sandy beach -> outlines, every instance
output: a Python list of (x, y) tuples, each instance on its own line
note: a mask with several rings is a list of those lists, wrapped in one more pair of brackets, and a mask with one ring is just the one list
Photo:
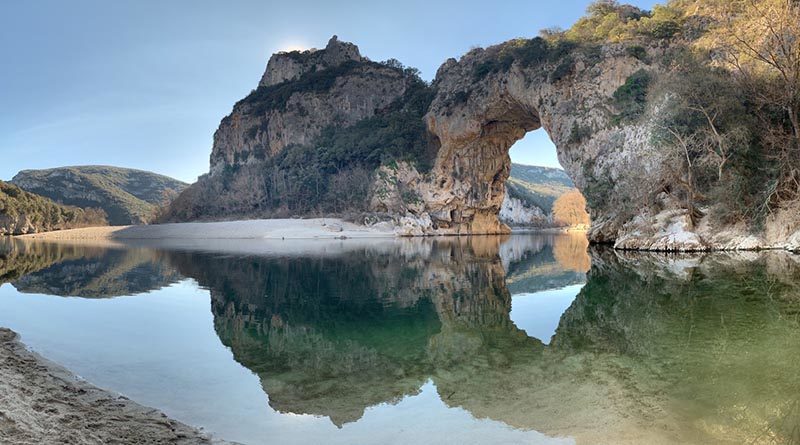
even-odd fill
[(13, 331), (0, 327), (0, 373), (3, 377), (0, 381), (0, 443), (22, 445), (66, 443), (78, 445), (99, 444), (221, 444), (226, 442), (213, 440), (197, 430), (167, 417), (160, 411), (142, 406), (124, 397), (116, 395), (93, 386), (73, 375), (67, 370), (27, 350)]
[(314, 219), (272, 219), (208, 222), (177, 223), (152, 225), (94, 227), (21, 235), (20, 238), (53, 240), (91, 240), (114, 239), (124, 240), (169, 239), (330, 239), (357, 238), (382, 238), (395, 236), (394, 229), (390, 224), (367, 227), (334, 218), (316, 218)]

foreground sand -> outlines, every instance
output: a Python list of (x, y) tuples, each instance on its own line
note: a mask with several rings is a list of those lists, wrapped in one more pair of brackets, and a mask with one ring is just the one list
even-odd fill
[(30, 238), (56, 240), (136, 239), (321, 239), (394, 237), (395, 233), (391, 225), (367, 227), (332, 218), (318, 218), (314, 219), (270, 219), (215, 222), (162, 224), (155, 225), (94, 227), (41, 233), (19, 236), (23, 238)]
[(15, 333), (5, 328), (0, 328), (0, 443), (5, 444), (116, 444), (197, 444), (224, 443), (219, 441), (213, 441), (195, 429), (168, 418), (159, 411), (141, 406), (123, 397), (115, 395), (95, 387), (77, 378), (63, 368), (29, 351), (19, 342)]

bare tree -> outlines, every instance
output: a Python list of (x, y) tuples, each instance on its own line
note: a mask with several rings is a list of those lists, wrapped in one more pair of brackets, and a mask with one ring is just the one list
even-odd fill
[[(782, 199), (797, 198), (800, 191), (800, 3), (796, 0), (731, 0), (713, 3), (717, 15), (722, 19), (719, 27), (712, 34), (712, 45), (725, 63), (735, 69), (737, 79), (760, 108), (759, 116), (765, 130), (764, 138), (780, 168), (782, 189), (789, 194)], [(788, 131), (775, 123), (773, 109), (783, 111), (790, 127)]]
[(719, 182), (723, 180), (724, 168), (738, 148), (748, 143), (748, 130), (743, 126), (738, 126), (726, 131), (721, 129), (718, 122), (722, 111), (717, 105), (709, 105), (696, 102), (687, 105), (687, 109), (701, 114), (707, 123), (700, 129), (699, 136), (694, 141), (706, 155), (706, 159), (715, 165)]
[(672, 149), (667, 153), (674, 158), (666, 160), (665, 165), (670, 171), (670, 176), (673, 181), (678, 184), (685, 194), (685, 203), (692, 225), (703, 215), (697, 204), (703, 197), (698, 188), (695, 174), (696, 164), (696, 148), (698, 138), (697, 134), (683, 134), (679, 129), (669, 126), (658, 127), (666, 134), (664, 138), (667, 147)]

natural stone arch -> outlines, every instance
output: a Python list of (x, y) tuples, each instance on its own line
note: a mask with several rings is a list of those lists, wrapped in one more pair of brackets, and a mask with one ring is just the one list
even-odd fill
[[(560, 59), (530, 66), (514, 63), (508, 69), (490, 73), (480, 79), (476, 74), (478, 67), (497, 58), (502, 46), (473, 50), (458, 61), (450, 58), (438, 71), (435, 82), (437, 95), (425, 118), (428, 129), (439, 143), (435, 163), (426, 187), (421, 187), (432, 231), (441, 234), (508, 233), (509, 229), (497, 217), (505, 192), (505, 183), (510, 171), (509, 149), (528, 132), (543, 128), (555, 145), (560, 163), (582, 193), (597, 180), (591, 173), (592, 167), (613, 176), (624, 175), (623, 169), (608, 167), (619, 160), (608, 154), (610, 145), (641, 146), (641, 139), (619, 137), (622, 128), (613, 128), (610, 121), (615, 112), (610, 98), (629, 76), (644, 66), (636, 59), (607, 48), (610, 54), (597, 64), (586, 61), (587, 55), (577, 52), (566, 61)], [(594, 237), (602, 241), (604, 230), (617, 230), (607, 222), (613, 219), (599, 201), (588, 203), (599, 224)], [(565, 71), (562, 78), (552, 76), (559, 70)]]
[[(330, 187), (334, 175), (347, 175), (347, 167), (367, 168), (363, 181), (366, 197), (344, 210), (391, 218), (399, 235), (506, 234), (510, 229), (498, 220), (510, 167), (509, 148), (529, 131), (544, 128), (555, 145), (561, 165), (586, 198), (592, 219), (592, 241), (616, 241), (624, 224), (641, 214), (642, 193), (642, 180), (664, 184), (663, 157), (649, 140), (653, 132), (646, 120), (621, 124), (613, 119), (621, 111), (616, 109), (613, 95), (634, 73), (659, 69), (630, 54), (624, 45), (585, 46), (539, 39), (517, 39), (489, 48), (472, 50), (458, 60), (450, 59), (441, 66), (431, 86), (398, 63), (376, 63), (360, 55), (356, 46), (333, 37), (324, 49), (274, 54), (258, 88), (236, 104), (215, 133), (210, 170), (173, 202), (165, 220), (250, 216), (273, 217), (319, 214), (321, 205), (337, 200), (305, 185), (321, 180), (296, 165), (322, 150), (322, 133), (327, 130), (343, 134), (335, 154), (345, 170), (317, 175)], [(413, 129), (403, 134), (383, 133), (389, 153), (379, 144), (368, 148), (373, 152), (348, 156), (348, 141), (364, 137), (362, 123), (388, 114), (397, 119), (413, 115)], [(296, 163), (286, 167), (282, 155)], [(294, 169), (292, 177), (284, 169)]]

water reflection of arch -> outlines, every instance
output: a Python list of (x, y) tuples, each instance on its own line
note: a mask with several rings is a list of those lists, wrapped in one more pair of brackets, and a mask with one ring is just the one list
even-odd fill
[(325, 415), (338, 425), (359, 419), (366, 407), (415, 393), (438, 370), (463, 361), (463, 357), (486, 358), (492, 363), (520, 360), (527, 354), (540, 354), (543, 345), (515, 327), (509, 318), (510, 302), (499, 245), (506, 240), (492, 236), (399, 242), (377, 249), (366, 249), (355, 254), (304, 257), (255, 255), (245, 258), (202, 252), (171, 252), (168, 259), (183, 275), (195, 278), (201, 286), (210, 289), (216, 331), (238, 361), (258, 374), (275, 410)]
[[(423, 382), (432, 378), (443, 402), (452, 407), (462, 407), (477, 417), (501, 421), (514, 427), (576, 438), (578, 443), (720, 443), (748, 441), (756, 443), (764, 425), (771, 436), (791, 443), (800, 383), (794, 377), (752, 383), (761, 363), (757, 348), (770, 348), (775, 335), (786, 338), (783, 354), (767, 354), (767, 365), (787, 377), (792, 357), (800, 357), (800, 328), (789, 319), (776, 322), (772, 317), (798, 310), (791, 261), (772, 258), (747, 260), (679, 258), (665, 261), (663, 256), (622, 256), (613, 252), (596, 252), (587, 284), (564, 315), (550, 348), (525, 335), (508, 318), (510, 297), (501, 255), (488, 243), (473, 245), (453, 240), (428, 243), (426, 248), (406, 249), (405, 263), (392, 260), (402, 249), (319, 260), (281, 260), (282, 265), (263, 265), (264, 259), (250, 259), (252, 267), (225, 266), (220, 258), (209, 261), (199, 272), (186, 270), (203, 263), (195, 258), (175, 259), (181, 270), (212, 289), (216, 332), (240, 362), (258, 374), (274, 408), (283, 411), (327, 415), (338, 425), (359, 419), (366, 407), (416, 393)], [(759, 361), (739, 354), (719, 355), (715, 360), (747, 372), (717, 375), (706, 356), (708, 347), (723, 338)], [(322, 282), (308, 280), (299, 287), (286, 287), (279, 275), (325, 277)], [(726, 334), (721, 319), (736, 321), (734, 334)], [(749, 406), (747, 419), (737, 417), (737, 407)], [(370, 302), (361, 301), (342, 289), (369, 296)], [(692, 416), (703, 419), (709, 430), (690, 422)], [(731, 392), (726, 384), (749, 388), (744, 392)], [(235, 287), (258, 282), (257, 289)], [(699, 344), (686, 344), (690, 332)], [(271, 267), (281, 267), (273, 274), (263, 272)], [(787, 269), (782, 280), (777, 269)]]
[(426, 280), (436, 280), (440, 272), (424, 267), (429, 258), (438, 254), (428, 245), (393, 244), (387, 248), (369, 249), (354, 254), (293, 257), (253, 256), (243, 260), (221, 255), (183, 252), (173, 254), (171, 261), (184, 273), (210, 289), (216, 330), (222, 342), (232, 349), (235, 359), (258, 374), (273, 408), (286, 412), (326, 415), (338, 425), (360, 419), (366, 407), (416, 393), (425, 381), (428, 372), (424, 357), (428, 337), (439, 330), (440, 323), (428, 294), (412, 291)]

